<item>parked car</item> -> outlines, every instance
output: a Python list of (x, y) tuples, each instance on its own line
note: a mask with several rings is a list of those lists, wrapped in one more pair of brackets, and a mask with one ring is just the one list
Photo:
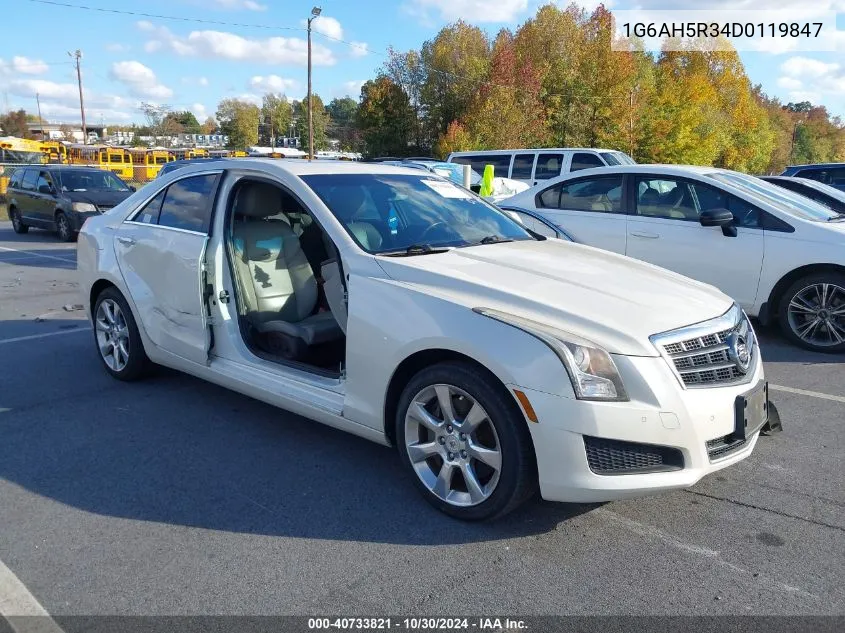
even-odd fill
[(561, 175), (585, 169), (608, 166), (635, 164), (634, 160), (625, 153), (614, 150), (590, 148), (548, 148), (542, 149), (492, 150), (453, 152), (447, 157), (447, 162), (471, 165), (476, 172), (483, 173), (485, 166), (491, 163), (494, 167), (494, 175), (527, 183), (532, 186)]
[(227, 157), (198, 157), (196, 158), (182, 159), (165, 163), (158, 172), (157, 177), (158, 179), (176, 170), (192, 164), (203, 164), (215, 161), (223, 160)]
[(802, 195), (828, 207), (837, 213), (845, 214), (845, 189), (839, 189), (808, 178), (780, 176), (764, 176), (762, 179), (775, 185)]
[[(538, 486), (545, 499), (578, 502), (618, 499), (684, 487), (749, 456), (772, 412), (755, 334), (742, 309), (714, 287), (598, 249), (534, 235), (497, 208), (452, 183), (418, 170), (378, 164), (256, 160), (190, 165), (152, 183), (104, 215), (89, 219), (79, 236), (78, 268), (87, 311), (94, 325), (93, 348), (109, 374), (123, 381), (142, 377), (151, 362), (169, 366), (368, 439), (397, 447), (405, 470), (428, 501), (451, 516), (475, 520), (506, 514), (532, 496)], [(337, 485), (356, 485), (340, 477)]]
[[(462, 186), (464, 182), (463, 173), (463, 164), (443, 162), (432, 159), (403, 159), (401, 160), (383, 160), (378, 162), (385, 164), (423, 169), (436, 174)], [(494, 177), (493, 182), (493, 194), (485, 197), (494, 202), (510, 197), (529, 188), (525, 183), (506, 178)], [(481, 189), (482, 175), (471, 169), (470, 174), (470, 188), (474, 193), (479, 193)]]
[(845, 163), (826, 163), (824, 164), (817, 164), (790, 166), (780, 175), (785, 176), (792, 176), (814, 180), (831, 186), (841, 190), (845, 190)]
[(84, 222), (87, 218), (107, 211), (131, 195), (135, 188), (128, 185), (112, 172), (93, 167), (54, 165), (36, 165), (14, 169), (7, 190), (9, 215), (15, 232), (19, 234), (27, 233), (30, 227), (41, 228), (56, 231), (58, 238), (63, 241), (73, 241)]
[(535, 211), (513, 206), (508, 204), (498, 203), (497, 206), (523, 225), (530, 230), (543, 236), (552, 238), (561, 239), (568, 241), (575, 241), (564, 229), (558, 226)]
[(715, 168), (660, 165), (634, 165), (589, 170), (557, 179), (508, 199), (505, 203), (535, 210), (568, 231), (576, 241), (646, 261), (716, 286), (737, 301), (747, 313), (766, 323), (777, 320), (786, 336), (795, 343), (816, 351), (839, 352), (845, 349), (845, 223), (841, 215), (805, 197), (747, 175)]

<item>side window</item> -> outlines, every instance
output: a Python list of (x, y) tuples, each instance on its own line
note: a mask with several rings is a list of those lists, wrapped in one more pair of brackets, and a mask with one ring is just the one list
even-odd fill
[(166, 189), (161, 191), (153, 198), (135, 215), (134, 220), (137, 222), (148, 224), (157, 224), (163, 200), (164, 200)]
[(8, 187), (13, 188), (19, 188), (21, 185), (21, 181), (24, 170), (20, 169), (17, 169), (12, 172), (8, 186)]
[(574, 172), (579, 170), (606, 166), (604, 162), (597, 155), (589, 153), (578, 152), (573, 155), (570, 171)]
[(560, 195), (562, 187), (561, 185), (557, 185), (548, 188), (538, 195), (538, 206), (545, 208), (559, 208)]
[(831, 170), (831, 184), (836, 187), (841, 189), (845, 187), (845, 167), (835, 169)]
[(21, 189), (30, 191), (35, 190), (36, 186), (36, 182), (39, 176), (39, 172), (33, 169), (29, 169), (25, 171), (23, 176)]
[(518, 179), (527, 180), (531, 178), (533, 168), (534, 164), (535, 154), (519, 154), (514, 157), (511, 176), (512, 179)]
[(36, 184), (36, 191), (42, 192), (42, 187), (46, 187), (48, 189), (52, 189), (52, 182), (50, 177), (48, 173), (43, 171), (38, 174), (38, 178)]
[[(693, 221), (698, 221), (698, 212), (693, 195), (693, 186), (686, 181), (671, 179), (639, 178), (637, 185), (637, 199), (636, 212), (638, 216)], [(701, 193), (708, 208), (715, 208), (713, 204), (725, 208), (725, 200), (719, 202), (714, 194), (715, 190), (702, 186)]]
[(554, 188), (559, 191), (559, 200), (548, 199), (551, 207), (566, 210), (572, 210), (608, 213), (622, 213), (621, 206), (622, 175), (603, 176), (565, 184)]
[(557, 236), (557, 232), (548, 225), (529, 214), (521, 212), (517, 210), (509, 210), (510, 213), (514, 213), (519, 217), (519, 221), (527, 228), (534, 232), (544, 236), (553, 238)]
[(215, 174), (185, 178), (174, 183), (168, 187), (160, 212), (158, 224), (162, 226), (207, 233), (209, 228), (212, 205), (212, 195), (219, 175)]
[(560, 175), (563, 163), (563, 154), (548, 154), (540, 153), (537, 158), (537, 163), (534, 177), (536, 180), (553, 178)]
[(494, 177), (507, 177), (510, 166), (511, 158), (512, 154), (490, 154), (486, 155), (481, 155), (472, 157), (471, 167), (482, 176), (486, 165), (494, 165)]
[(728, 196), (728, 204), (726, 208), (733, 213), (737, 226), (749, 228), (761, 228), (761, 211), (754, 205), (734, 196)]

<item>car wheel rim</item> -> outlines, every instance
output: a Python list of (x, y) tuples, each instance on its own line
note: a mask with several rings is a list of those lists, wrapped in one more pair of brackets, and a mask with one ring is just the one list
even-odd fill
[(95, 320), (96, 336), (101, 357), (108, 367), (114, 371), (122, 371), (126, 366), (129, 360), (130, 346), (128, 327), (120, 306), (114, 301), (110, 299), (105, 299), (99, 304)]
[(499, 481), (502, 462), (500, 443), (496, 430), (486, 411), (471, 395), (459, 388), (448, 384), (436, 384), (424, 388), (412, 399), (405, 416), (405, 449), (415, 472), (427, 489), (440, 499), (454, 506), (475, 506), (487, 500), (493, 493)]
[(64, 215), (60, 215), (57, 220), (58, 226), (58, 231), (60, 238), (65, 239), (69, 236), (69, 227), (66, 219)]
[(799, 290), (790, 301), (787, 314), (790, 328), (802, 341), (817, 347), (830, 347), (845, 343), (845, 288), (832, 283), (817, 283)]

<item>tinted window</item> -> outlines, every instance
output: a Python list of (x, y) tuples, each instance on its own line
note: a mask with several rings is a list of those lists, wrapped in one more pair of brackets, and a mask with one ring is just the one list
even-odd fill
[(39, 172), (33, 169), (29, 169), (25, 171), (22, 181), (21, 188), (25, 190), (35, 190), (35, 184), (38, 178)]
[(536, 180), (553, 178), (560, 175), (563, 162), (563, 154), (544, 154), (540, 153), (537, 158), (537, 163), (534, 177)]
[(482, 155), (469, 156), (469, 163), (473, 169), (483, 176), (486, 165), (494, 165), (494, 177), (507, 177), (510, 166), (511, 158), (511, 154), (486, 154)]
[(166, 190), (162, 190), (142, 208), (140, 212), (135, 217), (135, 221), (147, 224), (157, 224), (160, 212), (161, 206), (165, 196)]
[(160, 212), (158, 225), (207, 233), (210, 221), (212, 201), (211, 199), (218, 176), (214, 174), (187, 178), (177, 181), (168, 187)]
[(614, 175), (583, 180), (554, 186), (540, 194), (540, 202), (542, 207), (559, 209), (615, 213), (621, 213), (622, 176)]
[(557, 232), (548, 225), (529, 214), (513, 209), (515, 210), (509, 210), (510, 213), (516, 214), (523, 225), (534, 232), (547, 237), (557, 237)]
[(533, 154), (519, 154), (514, 157), (511, 178), (527, 180), (531, 178), (535, 155)]
[(577, 171), (579, 170), (605, 166), (604, 162), (595, 154), (578, 152), (573, 155), (573, 157), (570, 171)]
[[(760, 228), (761, 224), (761, 212), (757, 207), (739, 198), (729, 195), (727, 208), (733, 213), (737, 226), (752, 228)], [(697, 189), (702, 186), (696, 185)]]
[(40, 191), (42, 187), (52, 188), (52, 180), (49, 175), (45, 172), (40, 172), (36, 184), (36, 190)]
[(845, 167), (840, 168), (807, 169), (799, 171), (796, 176), (807, 178), (818, 181), (822, 183), (839, 187), (845, 186)]
[(12, 188), (19, 188), (21, 183), (21, 178), (23, 174), (24, 170), (18, 169), (13, 171), (10, 177), (9, 185), (8, 186)]

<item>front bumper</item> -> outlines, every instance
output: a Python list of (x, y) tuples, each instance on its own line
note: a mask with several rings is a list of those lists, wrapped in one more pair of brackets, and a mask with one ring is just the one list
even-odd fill
[[(735, 464), (751, 454), (759, 436), (757, 432), (741, 445), (720, 453), (714, 449), (721, 439), (732, 434), (735, 427), (735, 400), (764, 380), (763, 366), (758, 357), (749, 381), (740, 385), (699, 389), (684, 389), (663, 358), (614, 357), (631, 398), (629, 402), (593, 402), (545, 393), (512, 385), (526, 394), (537, 415), (538, 423), (527, 422), (535, 446), (542, 497), (548, 500), (567, 502), (600, 502), (642, 496), (691, 486), (708, 474)], [(584, 437), (671, 447), (683, 456), (683, 468), (643, 474), (598, 474), (589, 467)]]

